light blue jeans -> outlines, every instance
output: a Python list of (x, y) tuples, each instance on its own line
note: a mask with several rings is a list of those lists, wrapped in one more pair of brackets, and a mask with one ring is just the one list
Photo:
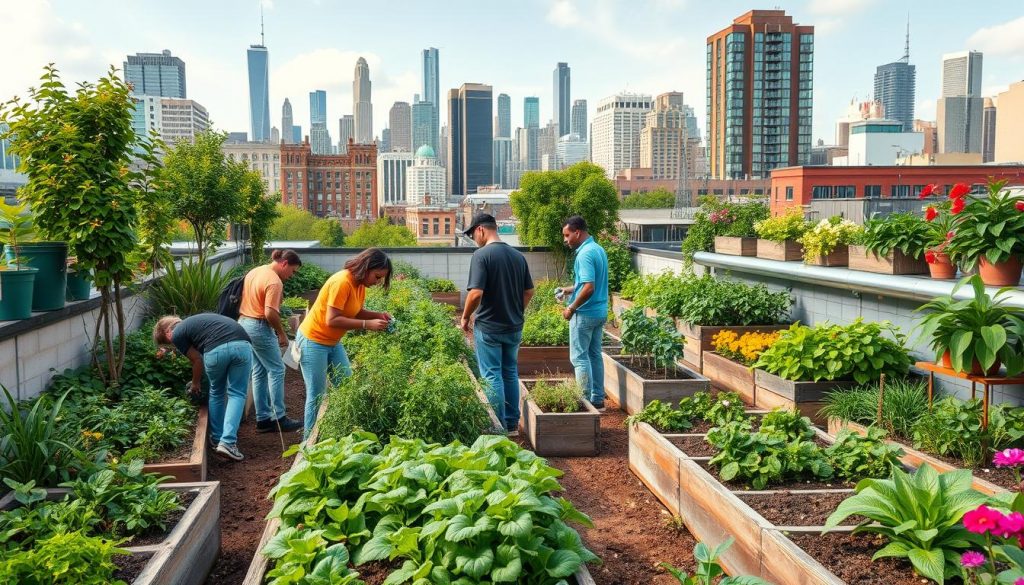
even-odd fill
[(604, 386), (604, 368), (602, 354), (602, 347), (603, 329), (607, 317), (592, 317), (579, 314), (575, 314), (570, 321), (570, 360), (574, 367), (576, 379), (584, 393), (585, 397), (596, 407), (601, 408), (604, 404), (605, 397)]
[(523, 332), (505, 333), (488, 333), (474, 327), (475, 351), (481, 375), (488, 382), (485, 391), (498, 419), (505, 425), (505, 429), (510, 431), (518, 428), (520, 415), (520, 397), (517, 358)]
[(324, 395), (329, 377), (331, 386), (337, 385), (344, 378), (351, 375), (351, 365), (344, 347), (340, 342), (332, 346), (321, 344), (308, 339), (299, 331), (295, 341), (301, 352), (299, 363), (306, 389), (306, 398), (304, 414), (304, 437), (308, 437), (315, 423), (320, 403)]
[(267, 321), (243, 316), (238, 321), (250, 337), (254, 356), (252, 371), (253, 398), (257, 421), (276, 420), (286, 415), (284, 392), (285, 366), (283, 362), (276, 332)]
[(243, 341), (231, 341), (214, 348), (203, 355), (204, 368), (210, 384), (208, 409), (210, 438), (215, 444), (221, 442), (232, 445), (236, 444), (238, 430), (245, 406), (249, 378), (253, 362), (253, 353), (250, 343)]

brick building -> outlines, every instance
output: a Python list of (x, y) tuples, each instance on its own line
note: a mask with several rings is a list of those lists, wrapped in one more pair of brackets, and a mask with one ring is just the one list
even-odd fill
[(454, 245), (457, 237), (457, 228), (456, 223), (457, 207), (445, 203), (442, 195), (440, 202), (433, 202), (431, 196), (427, 196), (421, 205), (406, 206), (405, 211), (405, 226), (415, 233), (419, 245), (441, 244)]
[(281, 203), (304, 209), (319, 217), (333, 217), (338, 219), (346, 233), (350, 233), (363, 222), (372, 221), (379, 217), (379, 209), (377, 197), (377, 147), (373, 144), (356, 144), (350, 139), (346, 154), (332, 155), (313, 155), (308, 137), (302, 144), (281, 144)]

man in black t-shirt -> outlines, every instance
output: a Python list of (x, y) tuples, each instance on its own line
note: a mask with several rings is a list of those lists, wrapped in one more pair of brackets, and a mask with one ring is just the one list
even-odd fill
[(192, 364), (191, 392), (198, 392), (201, 387), (201, 380), (204, 368), (210, 383), (208, 412), (209, 416), (210, 444), (218, 455), (238, 461), (245, 458), (237, 447), (237, 434), (245, 404), (252, 365), (252, 349), (249, 336), (239, 323), (225, 316), (211, 313), (201, 313), (184, 319), (174, 316), (165, 316), (156, 323), (153, 334), (154, 341), (158, 346), (171, 345), (180, 353), (188, 358)]
[(475, 350), (482, 377), (490, 384), (487, 394), (497, 416), (511, 435), (516, 435), (520, 417), (517, 354), (521, 342), (525, 308), (534, 294), (534, 286), (525, 257), (500, 239), (494, 217), (483, 213), (475, 216), (471, 225), (464, 233), (473, 239), (479, 248), (473, 253), (467, 286), (468, 292), (461, 322), (462, 329), (468, 332), (475, 311), (473, 326)]

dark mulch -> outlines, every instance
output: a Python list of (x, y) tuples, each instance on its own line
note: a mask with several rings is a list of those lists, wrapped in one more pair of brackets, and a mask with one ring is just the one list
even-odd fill
[(937, 455), (930, 453), (933, 457), (961, 469), (971, 469), (972, 473), (977, 477), (985, 480), (1011, 491), (1021, 491), (1021, 484), (1016, 481), (1013, 472), (1008, 468), (995, 467), (987, 464), (983, 465), (979, 465), (973, 468), (968, 468), (962, 459), (948, 456)]
[(717, 450), (705, 440), (704, 436), (688, 436), (686, 437), (666, 437), (670, 442), (678, 447), (687, 455), (693, 457), (710, 457), (716, 454)]
[(790, 539), (841, 579), (850, 585), (919, 585), (930, 582), (914, 575), (910, 562), (905, 560), (888, 558), (871, 561), (873, 554), (886, 545), (886, 539), (869, 534), (853, 535), (845, 533), (811, 534), (795, 534), (788, 534)]
[(170, 513), (165, 516), (166, 529), (151, 529), (135, 537), (131, 541), (121, 546), (140, 546), (158, 544), (164, 541), (173, 530), (184, 515), (188, 508), (198, 495), (194, 492), (179, 493), (179, 502), (183, 508)]
[(647, 380), (683, 380), (694, 379), (683, 370), (675, 368), (656, 368), (648, 367), (647, 360), (643, 359), (628, 357), (616, 357), (616, 361), (620, 363)]
[(141, 573), (153, 555), (152, 553), (135, 553), (137, 554), (115, 556), (113, 560), (118, 567), (113, 576), (114, 581), (121, 580), (127, 583), (132, 583)]
[[(770, 494), (737, 494), (739, 498), (770, 522), (778, 526), (822, 526), (830, 515), (843, 500), (851, 496), (851, 492), (810, 493), (804, 492), (782, 491)], [(858, 524), (862, 517), (852, 517), (842, 524), (849, 525)]]

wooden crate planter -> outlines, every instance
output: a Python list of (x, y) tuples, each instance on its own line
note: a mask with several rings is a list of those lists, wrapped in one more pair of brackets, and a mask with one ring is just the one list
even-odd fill
[(928, 263), (922, 258), (914, 258), (898, 250), (891, 250), (887, 256), (882, 256), (872, 253), (868, 253), (866, 247), (850, 245), (848, 249), (849, 253), (848, 264), (850, 269), (875, 273), (895, 275), (910, 275), (929, 274)]
[(664, 380), (646, 380), (619, 362), (617, 358), (628, 358), (628, 356), (603, 352), (605, 371), (605, 386), (606, 400), (610, 400), (630, 414), (640, 411), (653, 400), (659, 400), (673, 405), (683, 398), (701, 391), (710, 391), (710, 383), (708, 379), (694, 371), (680, 364), (675, 364), (676, 371), (686, 376), (686, 379)]
[(451, 305), (457, 309), (457, 310), (461, 308), (461, 292), (432, 292), (431, 297), (434, 302)]
[[(528, 378), (562, 374), (573, 375), (575, 369), (571, 362), (569, 346), (520, 346), (517, 361), (519, 376)], [(615, 351), (621, 349), (621, 344), (614, 342), (604, 344), (604, 348)]]
[(622, 298), (620, 293), (612, 293), (611, 307), (616, 317), (620, 315), (622, 311), (628, 310), (634, 306), (633, 301), (624, 299)]
[[(147, 554), (151, 557), (131, 585), (200, 585), (204, 583), (219, 553), (220, 543), (220, 482), (186, 482), (162, 484), (158, 489), (182, 493), (193, 492), (197, 495), (186, 509), (184, 514), (162, 542), (156, 544), (124, 547), (132, 554)], [(9, 510), (20, 506), (11, 493), (0, 499), (0, 509)], [(47, 499), (62, 499), (68, 489), (48, 489)]]
[(803, 248), (801, 244), (795, 240), (787, 240), (781, 243), (762, 239), (758, 239), (756, 246), (756, 256), (759, 258), (786, 262), (795, 261), (801, 261), (803, 258)]
[(527, 384), (538, 380), (526, 380), (520, 379), (520, 407), (521, 411), (520, 426), (523, 433), (536, 454), (542, 456), (594, 456), (598, 454), (600, 431), (600, 413), (587, 399), (583, 400), (583, 411), (575, 413), (544, 413), (529, 396)]
[(757, 255), (757, 243), (758, 239), (753, 237), (734, 237), (716, 236), (714, 240), (714, 252), (720, 254), (752, 257)]
[(755, 405), (761, 408), (769, 409), (780, 408), (798, 408), (802, 414), (809, 417), (817, 424), (824, 426), (827, 421), (819, 415), (819, 411), (824, 405), (823, 401), (826, 393), (833, 391), (856, 386), (856, 382), (848, 380), (809, 382), (787, 380), (758, 368), (755, 372)]
[(702, 374), (709, 379), (713, 387), (718, 389), (738, 393), (745, 403), (752, 405), (756, 403), (755, 394), (755, 386), (753, 370), (742, 364), (720, 355), (712, 351), (703, 351), (702, 356), (703, 369)]
[(209, 421), (207, 407), (201, 407), (197, 415), (195, 435), (193, 441), (191, 453), (188, 459), (184, 460), (147, 464), (143, 468), (143, 472), (154, 473), (173, 477), (175, 482), (206, 482), (207, 473), (208, 457), (206, 446), (206, 439)]
[(709, 351), (714, 351), (713, 337), (723, 330), (735, 331), (738, 336), (748, 332), (770, 332), (788, 329), (791, 325), (785, 324), (741, 326), (720, 326), (692, 325), (676, 319), (676, 330), (684, 336), (685, 342), (683, 360), (686, 365), (698, 372), (703, 373), (703, 353)]
[(842, 245), (837, 247), (834, 251), (827, 255), (820, 255), (809, 259), (805, 259), (806, 264), (815, 266), (834, 267), (844, 267), (849, 265), (849, 250), (848, 246)]

